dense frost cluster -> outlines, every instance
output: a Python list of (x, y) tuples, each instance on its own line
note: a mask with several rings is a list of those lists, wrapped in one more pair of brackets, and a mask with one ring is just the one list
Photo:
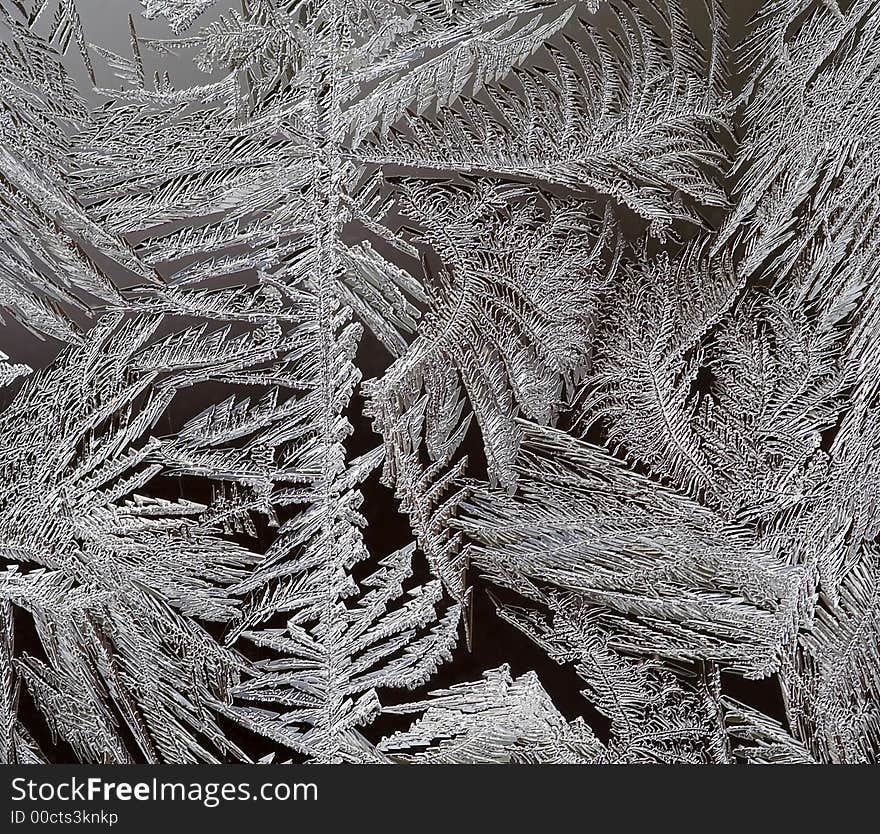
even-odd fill
[(880, 753), (880, 5), (873, 0), (421, 0), (1, 0), (0, 30), (0, 758), (8, 762), (374, 762), (378, 763), (877, 762)]

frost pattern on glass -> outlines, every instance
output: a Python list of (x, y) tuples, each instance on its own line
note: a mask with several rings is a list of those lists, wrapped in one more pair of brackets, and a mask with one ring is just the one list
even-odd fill
[(19, 0), (0, 4), (0, 752), (3, 762), (724, 763), (878, 762), (880, 753), (880, 5), (870, 0), (141, 0), (96, 5), (74, 0)]

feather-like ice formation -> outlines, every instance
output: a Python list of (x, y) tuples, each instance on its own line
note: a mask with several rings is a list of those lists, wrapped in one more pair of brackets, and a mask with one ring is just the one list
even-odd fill
[(8, 762), (711, 763), (844, 763), (880, 761), (880, 419), (880, 230), (880, 10), (872, 0), (133, 0), (97, 5), (70, 0), (24, 0), (0, 5), (0, 760)]

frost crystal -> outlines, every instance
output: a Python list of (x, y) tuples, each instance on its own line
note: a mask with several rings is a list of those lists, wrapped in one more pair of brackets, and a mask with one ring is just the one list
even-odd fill
[(718, 763), (854, 763), (880, 761), (880, 5), (870, 0), (245, 0), (123, 0), (102, 6), (69, 0), (0, 3), (0, 719), (0, 758), (7, 762)]

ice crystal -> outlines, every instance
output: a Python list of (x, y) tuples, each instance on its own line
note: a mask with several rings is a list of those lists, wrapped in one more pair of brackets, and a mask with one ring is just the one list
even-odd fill
[(0, 743), (4, 762), (722, 763), (877, 762), (880, 757), (880, 420), (880, 221), (880, 6), (871, 0), (252, 0), (132, 0), (96, 7), (73, 0), (0, 3)]

